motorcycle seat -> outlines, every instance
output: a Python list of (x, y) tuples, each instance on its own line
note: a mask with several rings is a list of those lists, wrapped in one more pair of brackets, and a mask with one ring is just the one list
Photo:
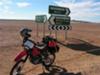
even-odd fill
[(38, 43), (36, 46), (37, 48), (42, 50), (43, 49), (46, 47), (46, 44), (42, 43)]

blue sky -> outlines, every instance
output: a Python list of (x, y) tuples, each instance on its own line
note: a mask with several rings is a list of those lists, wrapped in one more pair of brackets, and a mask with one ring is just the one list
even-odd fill
[(51, 5), (56, 5), (60, 6), (69, 7), (71, 11), (71, 15), (70, 13), (71, 19), (80, 20), (82, 20), (96, 22), (100, 22), (100, 0), (0, 0), (0, 19), (34, 19), (35, 17), (35, 15), (40, 15), (45, 14), (49, 17), (50, 15), (48, 13), (48, 6)]

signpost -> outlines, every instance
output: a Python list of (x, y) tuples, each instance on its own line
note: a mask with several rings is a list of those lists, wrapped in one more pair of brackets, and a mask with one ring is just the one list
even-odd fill
[[(51, 14), (51, 15), (48, 21), (49, 21), (49, 22), (51, 26), (49, 26), (50, 28), (48, 29), (56, 30), (54, 29), (59, 30), (64, 30), (62, 29), (66, 30), (65, 33), (65, 39), (67, 39), (67, 29), (69, 29), (70, 21), (70, 17), (68, 16), (70, 13), (70, 9), (65, 7), (56, 6), (50, 5), (49, 8), (49, 14)], [(57, 30), (55, 33), (57, 39)], [(67, 27), (67, 28), (66, 29), (66, 27)]]
[(53, 14), (64, 15), (69, 15), (70, 13), (70, 12), (69, 8), (56, 6), (50, 5), (49, 8), (49, 14)]
[(38, 23), (45, 23), (47, 20), (47, 16), (45, 15), (38, 15), (35, 17), (35, 21)]
[(47, 20), (47, 16), (45, 15), (36, 15), (35, 20), (37, 23), (37, 38), (39, 36), (38, 29), (38, 23), (43, 23), (43, 36), (45, 36), (45, 23)]
[(60, 25), (49, 25), (49, 28), (48, 26), (49, 30), (69, 30), (69, 26), (65, 26), (64, 24), (64, 26)]
[(56, 16), (54, 20), (55, 24), (58, 25), (70, 25), (70, 17), (62, 16)]
[(70, 25), (70, 17), (68, 16), (61, 16), (51, 15), (49, 19), (49, 23), (52, 25)]

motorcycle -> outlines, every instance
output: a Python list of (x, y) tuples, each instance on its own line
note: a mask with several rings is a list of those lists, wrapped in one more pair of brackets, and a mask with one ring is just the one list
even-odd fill
[(23, 42), (22, 47), (25, 49), (19, 53), (14, 60), (16, 62), (14, 66), (12, 68), (10, 72), (10, 75), (23, 75), (22, 71), (25, 63), (27, 60), (28, 58), (29, 60), (33, 65), (42, 64), (42, 66), (44, 66), (46, 70), (48, 70), (47, 68), (51, 66), (54, 62), (55, 58), (56, 58), (55, 53), (59, 51), (59, 46), (57, 44), (56, 40), (53, 38), (49, 36), (47, 36), (43, 37), (42, 41), (38, 43), (36, 43), (30, 39), (31, 35), (30, 32), (32, 32), (32, 30), (25, 28), (21, 30), (20, 33), (23, 39)]

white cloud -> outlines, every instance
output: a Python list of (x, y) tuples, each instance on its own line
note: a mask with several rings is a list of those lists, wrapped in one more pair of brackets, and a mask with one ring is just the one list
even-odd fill
[(16, 3), (18, 7), (23, 8), (31, 6), (31, 4), (27, 2), (18, 2), (20, 3)]
[(9, 10), (11, 8), (7, 5), (6, 4), (3, 8), (6, 10)]
[(26, 19), (33, 20), (33, 16), (35, 15), (29, 14), (16, 14), (18, 13), (9, 14), (5, 13), (5, 16), (1, 15), (0, 14), (0, 18), (5, 19)]
[[(14, 0), (0, 0), (0, 18), (2, 18), (2, 19), (29, 19), (31, 17), (30, 14), (18, 14), (18, 13), (16, 13), (16, 11), (13, 11), (12, 6), (15, 5), (21, 8), (30, 6), (31, 4), (27, 2), (26, 2), (23, 0), (24, 2), (18, 2), (16, 1), (15, 3), (13, 2)], [(16, 2), (17, 2), (17, 3)]]
[(11, 9), (11, 5), (13, 2), (13, 0), (0, 0), (0, 12), (1, 16), (3, 16), (10, 15), (14, 13)]
[(13, 2), (12, 1), (14, 0), (0, 0), (0, 2), (2, 2), (4, 4), (12, 4)]
[[(100, 18), (100, 2), (95, 2), (95, 0), (80, 0), (79, 2), (76, 0), (71, 0), (73, 1), (69, 0), (55, 0), (54, 4), (55, 2), (55, 4), (60, 6), (69, 7), (71, 11), (71, 15), (70, 13), (72, 19), (81, 19), (81, 20), (86, 18), (90, 19), (88, 18), (94, 18), (99, 16)], [(99, 22), (100, 22), (100, 21), (99, 20)]]
[(96, 2), (92, 4), (94, 5), (92, 6), (100, 6), (100, 2)]
[(3, 13), (5, 15), (10, 15), (14, 14), (14, 12), (9, 10), (4, 10)]
[(2, 1), (1, 3), (0, 1), (0, 5), (3, 5)]
[(96, 11), (99, 11), (100, 13), (100, 7), (95, 8), (92, 10)]
[(84, 2), (86, 1), (82, 2), (78, 2), (74, 3), (70, 2), (63, 2), (64, 0), (63, 1), (61, 0), (59, 1), (55, 1), (55, 5), (56, 4), (60, 6), (69, 7), (69, 8), (74, 10), (81, 9), (86, 9), (91, 7), (92, 1), (88, 1)]

